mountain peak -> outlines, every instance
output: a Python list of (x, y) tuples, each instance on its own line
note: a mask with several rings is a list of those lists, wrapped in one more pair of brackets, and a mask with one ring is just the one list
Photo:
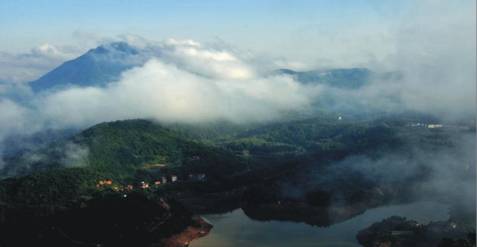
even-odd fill
[(113, 42), (101, 45), (96, 48), (90, 50), (88, 53), (90, 52), (94, 54), (105, 54), (113, 52), (119, 52), (127, 54), (135, 55), (139, 53), (139, 50), (135, 47), (126, 42), (122, 41), (116, 41), (118, 42)]
[(72, 85), (81, 87), (92, 86), (103, 86), (112, 81), (117, 80), (122, 72), (135, 66), (141, 65), (146, 58), (140, 56), (140, 50), (126, 42), (121, 41), (119, 42), (114, 42), (101, 45), (72, 60), (68, 61), (34, 81), (30, 82), (33, 92), (40, 92), (53, 89), (64, 88)]

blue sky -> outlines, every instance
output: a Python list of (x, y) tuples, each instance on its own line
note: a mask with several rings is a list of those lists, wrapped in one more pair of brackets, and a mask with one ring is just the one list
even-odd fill
[[(418, 35), (432, 31), (438, 39), (448, 37), (450, 32), (462, 33), (459, 28), (447, 26), (452, 22), (471, 26), (466, 28), (475, 29), (475, 0), (288, 0), (239, 0), (233, 1), (211, 0), (0, 0), (0, 52), (19, 53), (27, 53), (33, 48), (45, 44), (76, 49), (75, 56), (101, 43), (121, 35), (137, 35), (149, 40), (158, 41), (170, 38), (181, 39), (191, 39), (201, 42), (219, 42), (261, 57), (271, 57), (306, 65), (310, 67), (365, 66), (381, 64), (395, 54), (407, 44), (402, 42), (403, 37), (409, 37), (412, 44), (414, 37), (410, 30)], [(466, 39), (472, 39), (473, 35), (466, 35)]]
[(386, 23), (392, 23), (406, 7), (403, 1), (379, 0), (364, 1), (360, 0), (324, 1), (314, 0), (285, 1), (257, 0), (222, 1), (218, 0), (168, 0), (158, 1), (146, 0), (138, 1), (116, 0), (0, 0), (0, 29), (2, 36), (0, 43), (2, 50), (25, 50), (43, 43), (66, 44), (71, 43), (75, 38), (73, 33), (87, 33), (102, 36), (112, 36), (125, 33), (139, 35), (152, 39), (162, 39), (170, 37), (183, 38), (190, 38), (202, 41), (212, 40), (218, 38), (232, 44), (260, 50), (267, 47), (271, 43), (279, 47), (281, 42), (287, 42), (296, 35), (303, 35), (307, 38), (319, 33), (333, 32), (346, 28), (370, 26)]

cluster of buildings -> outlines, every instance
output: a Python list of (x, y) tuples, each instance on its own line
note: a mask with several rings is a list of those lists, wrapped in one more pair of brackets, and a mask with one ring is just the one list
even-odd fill
[[(178, 176), (174, 175), (169, 176), (171, 177), (162, 176), (159, 180), (154, 181), (151, 185), (147, 182), (143, 181), (141, 181), (138, 186), (138, 187), (142, 189), (147, 189), (151, 187), (149, 186), (156, 186), (156, 187), (161, 185), (166, 184), (169, 182), (171, 183), (175, 183), (178, 182)], [(127, 185), (130, 186), (133, 190), (134, 186), (132, 185)]]
[(444, 126), (441, 124), (429, 124), (428, 123), (427, 128), (441, 128)]
[[(100, 188), (109, 188), (115, 191), (131, 191), (135, 189), (149, 189), (153, 186), (157, 187), (169, 183), (175, 183), (180, 182), (178, 175), (171, 175), (169, 176), (163, 176), (159, 179), (150, 184), (150, 183), (146, 181), (142, 181), (136, 184), (128, 184), (124, 186), (117, 184), (113, 184), (113, 180), (109, 179), (99, 180), (95, 187)], [(206, 175), (202, 173), (198, 174), (189, 174), (187, 178), (188, 181), (206, 181)]]
[(442, 124), (434, 124), (418, 123), (412, 123), (408, 125), (411, 127), (420, 127), (432, 129), (437, 128), (441, 128), (445, 126)]

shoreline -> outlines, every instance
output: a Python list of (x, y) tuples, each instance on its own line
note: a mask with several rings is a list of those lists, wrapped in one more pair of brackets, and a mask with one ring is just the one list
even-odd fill
[(192, 224), (185, 229), (185, 230), (178, 234), (172, 236), (161, 242), (161, 246), (168, 247), (187, 247), (194, 240), (208, 235), (213, 226), (201, 217), (199, 216), (194, 216), (192, 219)]

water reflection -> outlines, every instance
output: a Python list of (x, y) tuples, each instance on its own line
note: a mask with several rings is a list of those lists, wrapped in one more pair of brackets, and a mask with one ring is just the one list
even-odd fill
[(283, 246), (307, 247), (311, 246), (344, 247), (351, 247), (360, 246), (355, 239), (357, 232), (373, 223), (393, 215), (402, 216), (417, 220), (422, 223), (427, 223), (430, 221), (447, 220), (448, 216), (448, 209), (447, 205), (431, 202), (420, 202), (408, 204), (388, 206), (368, 210), (364, 213), (348, 220), (328, 227), (315, 227), (302, 223), (275, 221), (270, 221), (264, 222), (252, 220), (245, 215), (240, 208), (230, 213), (215, 215), (205, 215), (204, 217), (212, 223), (214, 227), (208, 236), (191, 242), (191, 247), (241, 247), (246, 246), (251, 247), (258, 246), (262, 247)]

